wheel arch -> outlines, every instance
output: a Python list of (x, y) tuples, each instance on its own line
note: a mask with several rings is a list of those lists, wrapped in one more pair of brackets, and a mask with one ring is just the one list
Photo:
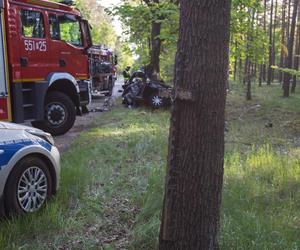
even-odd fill
[(57, 80), (50, 85), (47, 91), (48, 92), (56, 91), (61, 92), (68, 96), (72, 101), (77, 108), (79, 105), (80, 99), (79, 101), (79, 96), (75, 87), (73, 83), (70, 81), (66, 79), (60, 79), (58, 80)]
[[(29, 154), (19, 159), (16, 163), (17, 164), (21, 161), (27, 158), (32, 157), (36, 157), (43, 160), (46, 164), (50, 174), (52, 183), (52, 188), (51, 193), (53, 196), (56, 192), (57, 182), (58, 182), (54, 166), (50, 159), (43, 154), (39, 153), (31, 153), (33, 154)], [(8, 175), (7, 180), (9, 179), (13, 171), (13, 168), (12, 168)], [(5, 184), (4, 190), (4, 194), (6, 193), (7, 187), (7, 181)], [(5, 200), (5, 195), (4, 198)]]
[(58, 91), (63, 93), (67, 95), (73, 101), (74, 105), (78, 107), (80, 104), (79, 94), (80, 94), (79, 84), (78, 83), (74, 77), (68, 73), (53, 73), (48, 76), (48, 78), (49, 86), (47, 92), (52, 91)]
[(55, 159), (50, 155), (52, 154), (39, 146), (30, 146), (22, 149), (17, 152), (12, 158), (4, 169), (2, 169), (3, 173), (2, 174), (7, 177), (5, 177), (5, 185), (1, 187), (2, 191), (0, 192), (4, 194), (3, 198), (5, 199), (5, 195), (7, 190), (7, 181), (11, 175), (16, 164), (18, 163), (25, 158), (35, 156), (46, 161), (44, 162), (46, 163), (51, 176), (53, 190), (51, 190), (51, 193), (54, 194), (56, 193), (59, 182), (60, 167), (58, 164), (60, 163), (56, 160), (59, 158)]

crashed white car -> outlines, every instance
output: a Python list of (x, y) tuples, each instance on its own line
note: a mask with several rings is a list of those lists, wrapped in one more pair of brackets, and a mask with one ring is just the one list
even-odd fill
[(58, 190), (60, 171), (60, 156), (51, 135), (40, 130), (34, 128), (8, 123), (0, 122), (0, 215), (23, 214), (35, 212), (42, 208), (46, 201)]

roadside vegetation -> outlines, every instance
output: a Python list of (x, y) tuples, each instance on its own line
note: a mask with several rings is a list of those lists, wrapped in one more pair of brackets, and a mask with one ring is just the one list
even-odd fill
[[(81, 134), (62, 157), (62, 176), (60, 192), (43, 211), (36, 215), (17, 218), (1, 222), (0, 235), (0, 249), (155, 249), (159, 231), (165, 169), (166, 163), (170, 111), (154, 111), (142, 108), (134, 110), (125, 109), (118, 104), (112, 111), (101, 116), (94, 121), (94, 128)], [(245, 101), (242, 85), (232, 84), (228, 95), (225, 170), (220, 244), (222, 249), (300, 249), (299, 233), (300, 213), (300, 158), (299, 154), (300, 138), (299, 130), (300, 118), (300, 95), (296, 94), (287, 99), (281, 98), (281, 89), (277, 86), (253, 87), (253, 101)]]

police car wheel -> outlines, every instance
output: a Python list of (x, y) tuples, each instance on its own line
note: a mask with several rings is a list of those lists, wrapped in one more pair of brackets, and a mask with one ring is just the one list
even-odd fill
[(50, 197), (52, 193), (52, 182), (51, 175), (48, 168), (46, 163), (38, 157), (29, 156), (29, 157), (24, 158), (16, 164), (9, 177), (6, 185), (5, 192), (5, 205), (8, 215), (17, 214), (23, 214), (36, 212), (42, 208)]
[(55, 91), (50, 92), (46, 95), (45, 102), (45, 121), (36, 121), (32, 122), (33, 126), (41, 129), (53, 135), (60, 135), (64, 134), (70, 130), (73, 126), (75, 122), (76, 116), (76, 112), (74, 104), (68, 96), (61, 92)]

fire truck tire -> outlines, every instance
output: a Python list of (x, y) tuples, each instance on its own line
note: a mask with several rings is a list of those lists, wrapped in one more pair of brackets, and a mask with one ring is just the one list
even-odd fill
[(67, 133), (73, 126), (75, 122), (76, 116), (76, 110), (73, 102), (68, 96), (61, 92), (55, 91), (50, 92), (46, 95), (45, 102), (45, 120), (41, 121), (36, 121), (32, 122), (33, 126), (48, 132), (53, 135), (61, 135)]

